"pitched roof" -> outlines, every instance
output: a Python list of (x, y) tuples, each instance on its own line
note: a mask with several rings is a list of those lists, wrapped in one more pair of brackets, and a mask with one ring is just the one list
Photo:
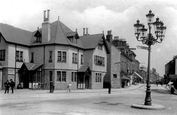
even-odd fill
[(81, 66), (78, 71), (79, 72), (86, 72), (87, 70), (91, 71), (90, 70), (89, 66), (84, 66), (86, 65), (82, 66)]
[(0, 32), (7, 42), (9, 42), (25, 45), (30, 45), (30, 43), (32, 32), (24, 30), (14, 27), (10, 25), (0, 23)]
[(29, 71), (35, 70), (43, 65), (44, 64), (31, 63), (27, 63), (25, 62), (24, 64), (27, 68)]
[(80, 37), (82, 42), (85, 49), (92, 49), (96, 48), (101, 39), (101, 37), (102, 39), (104, 35), (102, 34), (95, 34), (93, 35), (88, 35), (82, 36)]
[[(58, 20), (52, 23), (51, 24), (51, 36), (50, 34), (51, 38), (50, 41), (47, 43), (42, 43), (30, 44), (32, 45), (47, 44), (55, 43), (58, 44), (69, 45), (81, 48), (83, 48), (83, 47), (82, 43), (80, 39), (77, 39), (77, 43), (73, 43), (66, 37), (70, 36), (74, 36), (78, 35), (77, 32), (74, 32), (61, 22), (61, 21)], [(34, 39), (34, 36), (36, 32), (37, 31), (34, 31), (32, 36)], [(40, 30), (41, 32), (41, 29)]]
[[(45, 44), (49, 44), (53, 43), (57, 44), (68, 45), (73, 46), (84, 49), (92, 49), (96, 48), (98, 44), (99, 44), (101, 39), (104, 38), (104, 34), (101, 33), (101, 34), (88, 35), (79, 37), (77, 32), (75, 32), (70, 29), (60, 21), (58, 20), (52, 23), (51, 24), (51, 38), (49, 42), (47, 43), (32, 43), (35, 41), (31, 41), (35, 39), (35, 37), (34, 35), (36, 34), (37, 30), (33, 32), (31, 32), (14, 27), (6, 24), (0, 24), (0, 31), (7, 42), (15, 43), (24, 45), (33, 46)], [(68, 38), (69, 36), (73, 36), (76, 37), (77, 41), (77, 43), (75, 43), (71, 42)], [(41, 32), (42, 30), (43, 29), (38, 29), (38, 32)], [(106, 42), (105, 45), (107, 45)], [(107, 46), (106, 47), (108, 50)], [(104, 40), (103, 42), (105, 42)]]

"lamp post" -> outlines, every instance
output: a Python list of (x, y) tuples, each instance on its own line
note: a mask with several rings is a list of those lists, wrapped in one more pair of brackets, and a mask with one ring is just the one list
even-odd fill
[[(152, 105), (151, 100), (150, 79), (150, 59), (151, 45), (154, 45), (156, 43), (161, 43), (163, 40), (165, 36), (165, 33), (166, 27), (165, 27), (163, 22), (158, 19), (160, 18), (156, 18), (156, 20), (157, 21), (153, 22), (154, 15), (151, 10), (150, 10), (148, 14), (146, 15), (148, 22), (148, 29), (146, 29), (144, 24), (141, 24), (139, 20), (138, 19), (135, 25), (134, 23), (135, 33), (136, 39), (144, 44), (148, 46), (148, 66), (147, 73), (148, 71), (147, 78), (146, 84), (147, 82), (146, 88), (147, 86), (146, 91), (146, 95), (144, 105)], [(154, 30), (155, 38), (151, 32), (152, 26), (154, 26)], [(148, 35), (147, 33), (148, 30)]]

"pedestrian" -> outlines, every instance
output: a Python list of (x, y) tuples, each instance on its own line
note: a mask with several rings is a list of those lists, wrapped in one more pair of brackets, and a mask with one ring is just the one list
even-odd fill
[(111, 94), (111, 83), (109, 81), (108, 86), (108, 94)]
[(70, 93), (71, 89), (71, 81), (68, 85), (68, 90)]
[(158, 81), (156, 81), (156, 85), (158, 86)]
[(13, 94), (14, 92), (15, 82), (11, 79), (10, 80), (10, 85), (12, 92)]
[(10, 84), (8, 79), (4, 84), (5, 88), (5, 93), (4, 91), (5, 94), (10, 92), (9, 91)]

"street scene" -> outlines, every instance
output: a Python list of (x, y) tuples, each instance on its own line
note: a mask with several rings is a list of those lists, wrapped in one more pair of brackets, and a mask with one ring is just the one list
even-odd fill
[(113, 89), (110, 95), (107, 89), (87, 90), (73, 90), (69, 93), (68, 90), (56, 91), (50, 94), (48, 90), (15, 90), (15, 94), (8, 94), (4, 95), (2, 90), (0, 93), (0, 114), (3, 115), (60, 115), (176, 115), (177, 111), (176, 106), (176, 102), (177, 100), (176, 95), (171, 95), (169, 90), (166, 89), (165, 86), (160, 86), (152, 85), (152, 104), (159, 104), (165, 106), (165, 108), (161, 110), (151, 110), (131, 108), (131, 104), (144, 104), (145, 88), (145, 84), (139, 84), (123, 89)]
[(0, 115), (90, 115), (177, 115), (177, 109), (176, 105), (177, 99), (177, 49), (176, 45), (177, 41), (177, 9), (177, 1), (173, 0), (148, 0), (144, 1), (140, 0), (112, 0), (108, 1), (104, 0), (91, 0), (87, 1), (75, 0), (6, 0), (1, 2), (0, 12), (1, 16), (0, 21)]

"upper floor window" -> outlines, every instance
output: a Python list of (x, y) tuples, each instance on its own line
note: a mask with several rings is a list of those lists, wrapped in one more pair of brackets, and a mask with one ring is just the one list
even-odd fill
[(31, 63), (34, 63), (34, 53), (32, 51), (31, 56)]
[(75, 37), (71, 36), (72, 37), (68, 37), (69, 40), (74, 43), (77, 43), (77, 39)]
[(23, 60), (23, 51), (16, 51), (16, 61), (18, 61), (22, 62)]
[(77, 53), (73, 53), (72, 58), (72, 63), (76, 63), (77, 65), (78, 61), (78, 58)]
[(0, 61), (5, 61), (5, 50), (0, 50)]
[(36, 42), (40, 42), (38, 43), (42, 42), (41, 37), (36, 37)]
[(82, 53), (81, 56), (81, 65), (83, 65), (84, 61)]
[(98, 47), (98, 49), (103, 50), (103, 45), (99, 44)]
[(49, 51), (49, 62), (52, 62), (52, 51)]
[(66, 55), (66, 51), (58, 51), (58, 60), (56, 61), (61, 62), (66, 62), (66, 57), (67, 59)]
[(57, 81), (62, 82), (66, 82), (66, 71), (57, 71)]
[(36, 41), (34, 41), (39, 43), (42, 42), (42, 35), (40, 31), (39, 32), (39, 27), (38, 29), (34, 35), (36, 37)]
[(105, 66), (105, 58), (100, 56), (95, 55), (94, 59), (95, 57), (94, 61), (95, 59), (94, 63), (95, 61), (95, 65), (104, 66)]

